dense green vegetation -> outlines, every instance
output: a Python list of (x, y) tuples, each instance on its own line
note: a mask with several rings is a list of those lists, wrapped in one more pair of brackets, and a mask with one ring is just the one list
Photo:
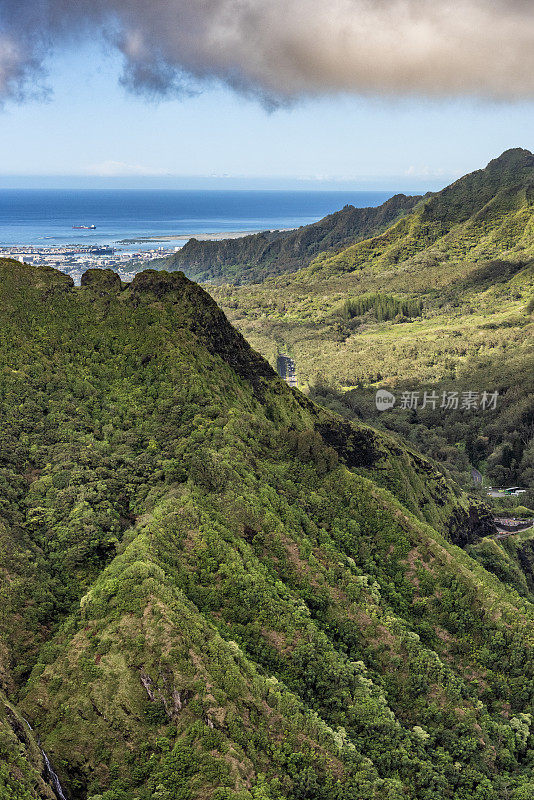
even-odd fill
[[(251, 285), (209, 287), (210, 291), (251, 344), (274, 364), (278, 348), (290, 349), (296, 361), (300, 387), (345, 414), (398, 433), (447, 468), (466, 487), (470, 482), (470, 468), (480, 469), (489, 485), (532, 484), (534, 465), (533, 421), (534, 417), (534, 156), (526, 150), (510, 150), (481, 170), (424, 199), (386, 231), (334, 253), (319, 254), (309, 266), (293, 273)], [(385, 418), (377, 414), (370, 391), (382, 387), (400, 394), (408, 390), (420, 393), (451, 391), (499, 392), (499, 406), (495, 414), (453, 413), (419, 409), (415, 415), (397, 409)]]
[(469, 554), (487, 569), (495, 574), (502, 581), (513, 587), (520, 595), (533, 597), (534, 592), (534, 530), (530, 529), (499, 540), (489, 537), (469, 547)]
[(58, 800), (47, 779), (45, 763), (39, 747), (32, 732), (24, 720), (11, 703), (7, 699), (4, 693), (0, 691), (0, 797), (4, 800), (32, 800), (37, 797), (47, 800)]
[(360, 317), (370, 311), (375, 319), (380, 322), (402, 317), (411, 318), (420, 316), (422, 312), (422, 301), (414, 299), (405, 299), (383, 294), (365, 294), (358, 297), (345, 300), (343, 307), (343, 311), (346, 318), (351, 320), (355, 317)]
[[(415, 377), (399, 380), (392, 387), (398, 402), (392, 410), (382, 414), (376, 410), (374, 389), (359, 387), (343, 392), (332, 388), (323, 380), (318, 380), (309, 394), (314, 400), (328, 406), (349, 419), (358, 419), (379, 428), (399, 435), (440, 464), (463, 487), (472, 487), (471, 471), (474, 466), (484, 475), (488, 486), (518, 485), (532, 488), (531, 500), (526, 498), (527, 505), (534, 500), (534, 354), (530, 345), (507, 360), (470, 359), (454, 378), (446, 378), (440, 381), (422, 381)], [(468, 410), (461, 407), (462, 395), (471, 391), (478, 391), (478, 407)], [(418, 397), (417, 409), (403, 409), (401, 399), (404, 392), (415, 392)], [(442, 409), (442, 398), (456, 392), (459, 398), (458, 409)], [(490, 402), (485, 410), (481, 407), (483, 391), (498, 392), (495, 409)], [(428, 397), (436, 397), (437, 401), (423, 406), (425, 391)]]
[(70, 800), (354, 800), (501, 800), (525, 800), (532, 795), (532, 602), (522, 583), (515, 590), (460, 546), (481, 547), (481, 537), (494, 532), (488, 513), (407, 444), (319, 407), (285, 385), (227, 321), (212, 299), (180, 273), (144, 272), (124, 286), (112, 272), (88, 271), (79, 290), (61, 272), (0, 261), (1, 533), (0, 679), (5, 698), (0, 696), (0, 798), (47, 797), (39, 783), (40, 758), (33, 736), (19, 722), (22, 713), (38, 734)]
[(267, 277), (293, 272), (308, 265), (320, 253), (334, 253), (355, 242), (384, 231), (393, 223), (416, 206), (422, 197), (415, 196), (396, 195), (378, 207), (359, 208), (349, 205), (313, 224), (289, 231), (269, 231), (233, 239), (206, 241), (190, 240), (176, 253), (160, 261), (152, 262), (154, 267), (172, 270), (182, 270), (189, 277), (197, 281), (242, 283), (260, 281)]

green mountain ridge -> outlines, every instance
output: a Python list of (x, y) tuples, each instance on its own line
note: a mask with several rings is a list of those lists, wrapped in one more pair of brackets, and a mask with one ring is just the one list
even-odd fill
[[(319, 254), (310, 265), (295, 272), (253, 284), (208, 286), (210, 292), (251, 344), (274, 364), (278, 350), (289, 350), (296, 361), (300, 385), (313, 391), (324, 385), (334, 392), (352, 392), (341, 404), (346, 411), (355, 406), (364, 420), (379, 425), (394, 417), (378, 417), (368, 405), (364, 390), (381, 387), (396, 391), (438, 392), (453, 390), (499, 391), (501, 406), (500, 416), (490, 423), (492, 436), (486, 437), (484, 421), (457, 417), (441, 439), (441, 451), (449, 449), (447, 459), (456, 479), (468, 480), (469, 464), (483, 470), (490, 482), (530, 485), (532, 469), (533, 336), (534, 250), (534, 155), (520, 148), (508, 151), (484, 168), (460, 179), (443, 190), (424, 199), (387, 230), (338, 252)], [(468, 461), (453, 454), (452, 447), (469, 448), (469, 441), (487, 438), (484, 447)], [(417, 445), (441, 461), (431, 433)], [(395, 430), (409, 438), (416, 435), (401, 419)], [(432, 426), (443, 427), (435, 415)], [(322, 392), (323, 399), (334, 395)]]
[[(344, 420), (290, 389), (229, 323), (212, 298), (180, 273), (146, 271), (124, 286), (111, 271), (89, 271), (80, 288), (54, 270), (1, 261), (0, 266), (0, 386), (2, 425), (0, 676), (0, 798), (50, 798), (35, 737), (39, 737), (69, 800), (304, 800), (386, 799), (523, 800), (531, 794), (532, 603), (485, 570), (452, 540), (474, 547), (493, 529), (483, 507), (472, 502), (429, 461), (397, 439)], [(23, 714), (36, 734), (20, 726)]]
[(152, 266), (170, 270), (182, 270), (190, 279), (212, 283), (229, 282), (255, 282), (271, 276), (293, 272), (309, 264), (320, 253), (337, 251), (355, 241), (383, 231), (399, 218), (413, 209), (422, 198), (397, 194), (378, 207), (359, 208), (349, 205), (315, 223), (290, 231), (267, 231), (243, 237), (216, 241), (202, 241), (192, 238), (178, 252), (164, 259), (154, 261)]
[(405, 272), (410, 269), (410, 260), (425, 251), (427, 261), (415, 262), (423, 278), (437, 280), (432, 286), (439, 287), (445, 279), (450, 279), (450, 274), (445, 273), (440, 282), (437, 271), (431, 269), (433, 256), (438, 261), (443, 274), (443, 260), (455, 265), (462, 258), (474, 263), (497, 257), (526, 255), (532, 247), (532, 200), (534, 185), (534, 157), (528, 150), (509, 150), (485, 168), (462, 178), (427, 200), (409, 216), (403, 219), (383, 235), (372, 239), (366, 244), (351, 246), (337, 256), (315, 261), (311, 268), (311, 273), (352, 271), (362, 268), (379, 268), (384, 271), (403, 264), (394, 285), (401, 287)]

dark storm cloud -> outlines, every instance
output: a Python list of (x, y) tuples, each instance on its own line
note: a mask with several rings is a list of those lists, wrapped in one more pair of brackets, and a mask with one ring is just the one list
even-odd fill
[(123, 53), (125, 65), (122, 82), (130, 89), (154, 95), (187, 90), (211, 81), (220, 81), (242, 92), (282, 101), (308, 95), (340, 92), (396, 95), (457, 96), (465, 95), (507, 99), (534, 97), (534, 2), (527, 0), (299, 0), (86, 0), (0, 0), (0, 95), (19, 96), (37, 81), (40, 66), (49, 53), (84, 37), (105, 37)]

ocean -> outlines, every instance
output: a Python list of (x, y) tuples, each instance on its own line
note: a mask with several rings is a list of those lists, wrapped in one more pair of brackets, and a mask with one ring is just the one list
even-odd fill
[[(134, 240), (151, 237), (151, 241), (135, 243), (136, 250), (183, 244), (184, 238), (201, 234), (228, 233), (274, 229), (293, 228), (308, 224), (349, 204), (360, 207), (381, 205), (394, 192), (364, 191), (265, 191), (237, 190), (233, 191), (205, 190), (60, 190), (0, 189), (0, 247), (25, 245), (54, 247), (71, 244), (95, 245), (100, 244), (116, 245), (124, 240)], [(74, 225), (96, 225), (96, 230), (73, 230)]]

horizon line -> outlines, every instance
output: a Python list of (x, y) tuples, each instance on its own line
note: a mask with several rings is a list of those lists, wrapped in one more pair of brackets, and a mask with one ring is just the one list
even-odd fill
[(208, 190), (261, 190), (282, 191), (286, 190), (331, 191), (341, 191), (411, 192), (419, 194), (443, 188), (456, 179), (456, 175), (429, 176), (399, 175), (347, 177), (347, 178), (279, 176), (217, 176), (201, 175), (197, 176), (177, 175), (121, 175), (53, 174), (0, 174), (0, 189), (84, 189), (95, 188), (143, 190), (149, 189)]

